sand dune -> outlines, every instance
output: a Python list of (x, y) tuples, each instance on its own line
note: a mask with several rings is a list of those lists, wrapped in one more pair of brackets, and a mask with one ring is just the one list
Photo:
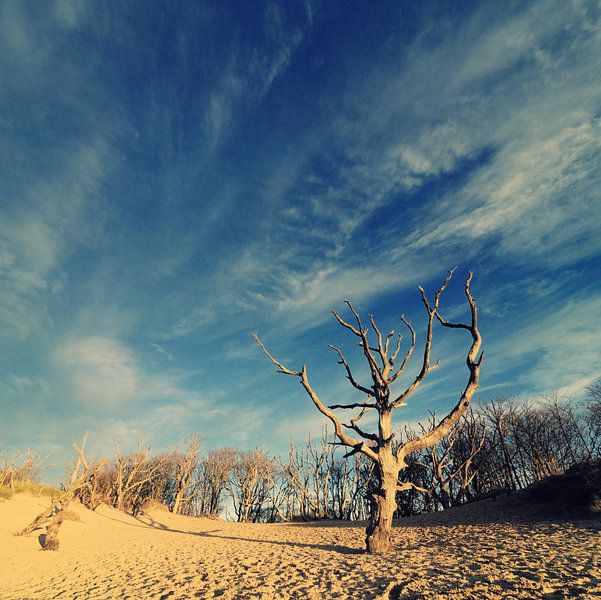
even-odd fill
[(25, 525), (47, 505), (47, 499), (18, 494), (0, 506), (0, 599), (100, 598), (161, 599), (213, 598), (300, 599), (437, 598), (522, 598), (601, 598), (601, 521), (537, 522), (520, 521), (492, 523), (480, 506), (474, 519), (459, 518), (465, 511), (406, 520), (395, 529), (396, 552), (384, 557), (363, 554), (363, 528), (341, 524), (241, 524), (176, 516), (157, 509), (135, 518), (102, 505), (94, 514), (80, 506), (74, 507), (81, 521), (65, 521), (60, 532), (60, 551), (42, 552), (38, 539), (43, 530), (26, 537), (14, 537), (12, 533)]

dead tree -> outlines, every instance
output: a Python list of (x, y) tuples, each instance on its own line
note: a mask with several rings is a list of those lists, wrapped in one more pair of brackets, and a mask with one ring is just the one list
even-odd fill
[(359, 453), (351, 457), (334, 459), (331, 468), (331, 483), (329, 487), (329, 511), (334, 518), (344, 520), (362, 520), (367, 517), (368, 511), (364, 515), (363, 508), (366, 490), (370, 482), (370, 477), (374, 463)]
[(309, 435), (303, 448), (297, 449), (291, 441), (288, 463), (279, 462), (285, 476), (288, 480), (299, 510), (300, 516), (305, 520), (324, 518), (330, 516), (329, 512), (328, 501), (331, 494), (331, 472), (334, 461), (334, 447), (327, 439), (327, 432), (324, 427), (320, 443), (315, 443)]
[(121, 455), (119, 443), (116, 446), (114, 471), (112, 475), (114, 479), (112, 492), (113, 498), (113, 505), (120, 510), (137, 510), (141, 502), (141, 493), (144, 486), (152, 481), (162, 469), (165, 457), (158, 457), (155, 461), (150, 461), (150, 448), (143, 449), (141, 440), (136, 452), (125, 456)]
[[(429, 490), (445, 510), (459, 503), (468, 496), (468, 489), (478, 471), (474, 467), (474, 460), (482, 448), (485, 440), (486, 427), (484, 422), (477, 419), (471, 411), (462, 417), (461, 422), (446, 436), (436, 445), (421, 451), (421, 459), (418, 463), (426, 468), (430, 476)], [(437, 427), (435, 414), (431, 413), (428, 430), (422, 427), (422, 432), (425, 433)]]
[(452, 452), (454, 460), (458, 467), (457, 477), (459, 482), (459, 496), (457, 500), (463, 502), (469, 500), (471, 496), (470, 490), (479, 471), (479, 458), (486, 441), (486, 422), (470, 410), (463, 418)]
[(591, 456), (599, 458), (601, 455), (601, 380), (587, 387), (587, 395), (585, 407), (586, 418), (588, 425), (589, 446), (591, 450)]
[(284, 522), (289, 520), (289, 514), (286, 510), (289, 497), (291, 493), (291, 487), (283, 471), (277, 470), (275, 462), (274, 466), (267, 475), (267, 485), (265, 487), (269, 504), (263, 512), (262, 519), (263, 521), (272, 523), (277, 521)]
[(246, 452), (240, 451), (228, 485), (228, 490), (232, 499), (234, 509), (238, 522), (257, 522), (260, 518), (264, 503), (270, 498), (269, 488), (277, 467), (274, 462), (261, 448)]
[(15, 482), (24, 481), (36, 482), (39, 478), (39, 473), (42, 468), (42, 465), (45, 459), (33, 453), (30, 448), (24, 456), (18, 449), (11, 460), (6, 454), (0, 454), (0, 486), (8, 486), (10, 489), (14, 487)]
[[(511, 436), (511, 423), (519, 417), (519, 410), (513, 398), (503, 398), (489, 401), (485, 404), (479, 406), (479, 412), (486, 420), (489, 426), (487, 460), (482, 474), (488, 488), (494, 487), (516, 490), (524, 487), (522, 480), (523, 475), (520, 471), (518, 449)], [(477, 493), (487, 492), (489, 489), (477, 489)]]
[[(352, 386), (367, 397), (363, 402), (325, 406), (309, 382), (306, 365), (300, 370), (290, 370), (269, 353), (255, 333), (254, 338), (270, 361), (277, 367), (277, 372), (297, 377), (318, 410), (332, 422), (339, 444), (350, 448), (346, 456), (362, 453), (374, 462), (377, 485), (371, 496), (371, 511), (366, 533), (366, 548), (371, 554), (390, 550), (392, 520), (396, 507), (396, 491), (417, 487), (412, 482), (399, 483), (399, 474), (406, 466), (405, 458), (410, 454), (432, 446), (446, 436), (465, 413), (478, 386), (479, 374), (483, 356), (480, 352), (481, 336), (478, 327), (477, 305), (470, 291), (472, 272), (465, 282), (465, 291), (471, 314), (470, 323), (449, 323), (439, 312), (439, 299), (450, 281), (454, 271), (450, 271), (431, 302), (420, 286), (421, 297), (428, 316), (426, 336), (421, 369), (409, 386), (397, 395), (390, 388), (402, 374), (416, 345), (416, 332), (404, 317), (400, 318), (411, 334), (411, 343), (397, 367), (397, 360), (401, 347), (402, 335), (398, 334), (392, 348), (389, 343), (395, 337), (394, 330), (384, 337), (370, 314), (369, 319), (374, 337), (373, 346), (368, 337), (369, 330), (350, 302), (346, 303), (354, 318), (354, 324), (346, 321), (334, 310), (334, 318), (355, 336), (369, 366), (372, 385), (363, 385), (356, 380), (342, 351), (334, 346), (330, 347), (336, 352)], [(419, 387), (425, 378), (438, 364), (431, 365), (430, 358), (434, 324), (436, 320), (445, 328), (466, 330), (473, 339), (466, 358), (469, 374), (467, 383), (455, 407), (431, 431), (393, 447), (392, 415), (394, 410), (407, 404), (408, 399)], [(367, 432), (357, 424), (365, 412), (373, 410), (377, 411), (378, 421), (377, 433)], [(360, 413), (347, 424), (342, 424), (334, 409), (361, 409)], [(359, 437), (353, 437), (344, 430), (350, 430)]]
[(90, 493), (90, 488), (98, 469), (102, 466), (102, 461), (90, 466), (84, 455), (85, 446), (87, 439), (87, 433), (80, 448), (74, 443), (72, 444), (78, 455), (76, 464), (65, 482), (65, 491), (57, 498), (53, 498), (50, 507), (41, 513), (26, 527), (14, 535), (25, 536), (46, 524), (46, 533), (43, 539), (42, 547), (46, 550), (58, 550), (59, 545), (58, 538), (58, 531), (63, 521), (63, 512), (71, 500), (80, 498), (83, 491)]
[(201, 514), (216, 515), (221, 511), (222, 498), (223, 494), (226, 489), (232, 471), (236, 464), (237, 458), (236, 450), (229, 448), (211, 450), (202, 462), (202, 472), (200, 498), (199, 497), (200, 510)]
[(175, 454), (176, 467), (175, 480), (175, 490), (172, 511), (175, 515), (181, 513), (182, 503), (188, 499), (188, 494), (194, 483), (194, 476), (199, 466), (200, 456), (200, 448), (198, 436), (192, 435), (187, 443), (186, 452), (182, 454), (178, 450)]

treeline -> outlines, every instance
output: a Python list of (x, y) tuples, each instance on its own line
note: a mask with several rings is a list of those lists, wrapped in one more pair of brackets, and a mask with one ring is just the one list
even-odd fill
[[(590, 388), (585, 402), (577, 406), (570, 398), (560, 398), (555, 394), (542, 398), (538, 402), (525, 403), (516, 398), (496, 399), (474, 406), (453, 432), (434, 447), (412, 456), (403, 477), (429, 491), (425, 494), (413, 489), (399, 495), (399, 514), (406, 515), (442, 509), (486, 496), (502, 490), (513, 491), (522, 489), (549, 476), (562, 474), (575, 464), (601, 458), (601, 385), (596, 384)], [(431, 424), (436, 417), (431, 416)]]
[[(309, 439), (301, 446), (292, 445), (287, 457), (275, 457), (260, 449), (247, 451), (225, 448), (203, 452), (198, 437), (192, 436), (183, 448), (155, 455), (141, 443), (135, 452), (124, 454), (118, 445), (111, 459), (87, 460), (79, 447), (78, 469), (83, 464), (85, 473), (75, 495), (89, 508), (94, 509), (102, 502), (134, 514), (154, 501), (179, 514), (224, 516), (240, 521), (267, 522), (329, 518), (348, 520), (368, 519), (370, 507), (369, 499), (375, 485), (372, 462), (361, 454), (342, 455), (339, 447), (325, 432), (320, 439)], [(436, 446), (408, 457), (408, 467), (402, 473), (404, 491), (397, 493), (398, 517), (443, 509), (503, 490), (519, 490), (550, 475), (560, 474), (576, 463), (601, 458), (601, 383), (589, 387), (587, 399), (581, 404), (554, 395), (529, 403), (510, 398), (492, 400), (474, 406), (451, 433)], [(30, 453), (20, 460), (2, 457), (0, 485), (35, 477), (39, 470), (39, 460)], [(407, 428), (396, 433), (398, 444), (431, 429), (437, 424), (436, 414), (431, 414), (428, 422), (413, 430)], [(74, 468), (67, 473), (64, 488), (71, 479)]]

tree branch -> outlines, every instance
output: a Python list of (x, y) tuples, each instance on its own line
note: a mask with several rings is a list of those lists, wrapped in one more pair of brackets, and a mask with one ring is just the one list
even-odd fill
[(379, 437), (377, 435), (363, 431), (357, 424), (357, 423), (363, 416), (370, 407), (364, 407), (361, 411), (355, 418), (351, 419), (349, 425), (343, 424), (343, 426), (349, 429), (352, 429), (364, 438), (377, 442), (379, 441)]
[(382, 364), (382, 368), (385, 372), (389, 367), (389, 366), (384, 348), (384, 344), (382, 335), (374, 320), (373, 315), (369, 315), (370, 322), (376, 334), (378, 343), (378, 347), (372, 350), (378, 353), (380, 360)]
[(297, 371), (293, 371), (285, 367), (282, 363), (278, 361), (268, 352), (255, 332), (251, 335), (260, 347), (263, 352), (274, 365), (279, 368), (275, 371), (285, 374), (295, 376), (301, 376), (301, 372)]
[(343, 409), (366, 408), (377, 408), (375, 404), (361, 403), (354, 403), (350, 404), (345, 404), (329, 405), (328, 408), (333, 409)]
[(397, 485), (397, 491), (406, 491), (410, 489), (414, 489), (427, 494), (432, 493), (428, 490), (417, 485), (411, 482), (402, 482)]
[(446, 288), (451, 279), (455, 269), (451, 269), (448, 273), (443, 283), (435, 293), (434, 303), (431, 307), (424, 290), (421, 286), (419, 287), (422, 297), (422, 301), (428, 313), (428, 321), (426, 339), (421, 370), (411, 385), (391, 403), (393, 409), (405, 404), (408, 397), (414, 393), (430, 370), (430, 355), (433, 332), (433, 322), (438, 309), (439, 300), (442, 293)]
[(340, 360), (337, 364), (341, 364), (345, 367), (347, 374), (347, 378), (355, 388), (369, 396), (374, 397), (374, 392), (358, 383), (357, 383), (352, 374), (352, 372), (345, 358), (340, 349), (335, 346), (330, 344), (329, 347), (339, 354)]
[(345, 300), (345, 303), (354, 315), (358, 326), (358, 329), (349, 324), (344, 321), (333, 311), (339, 322), (352, 331), (356, 335), (361, 338), (359, 344), (362, 348), (369, 365), (373, 382), (377, 386), (384, 384), (384, 380), (382, 372), (377, 363), (372, 353), (367, 336), (368, 330), (364, 328), (359, 314), (348, 300)]
[[(482, 340), (478, 327), (478, 317), (476, 304), (470, 290), (470, 285), (474, 274), (470, 272), (465, 284), (465, 292), (471, 311), (471, 324), (461, 324), (461, 328), (468, 330), (472, 337), (472, 343), (467, 355), (466, 362), (469, 372), (468, 381), (455, 407), (440, 423), (429, 432), (418, 438), (409, 441), (397, 451), (397, 455), (401, 460), (409, 453), (434, 445), (444, 437), (467, 411), (472, 398), (478, 386), (480, 369), (483, 359), (483, 354), (478, 358)], [(442, 289), (449, 279), (452, 273), (451, 271)]]
[[(348, 329), (355, 335), (358, 337), (362, 337), (362, 333), (349, 323), (343, 320), (336, 311), (337, 310), (333, 309), (332, 313), (340, 324), (344, 327)], [(348, 305), (348, 301), (344, 301), (347, 303)]]
[[(403, 372), (407, 363), (413, 352), (416, 344), (416, 335), (415, 331), (409, 322), (405, 318), (403, 314), (401, 317), (402, 322), (407, 326), (411, 334), (411, 343), (400, 366), (388, 380), (389, 385), (398, 379), (398, 378)], [(397, 346), (394, 353), (391, 357), (391, 364), (395, 360), (399, 351), (402, 337), (399, 333), (399, 338)]]
[(366, 439), (378, 442), (378, 436), (374, 434), (364, 431), (357, 425), (352, 421), (348, 425), (343, 423), (343, 426), (348, 429), (352, 429), (362, 437)]
[(301, 379), (301, 384), (311, 399), (318, 410), (332, 422), (337, 437), (348, 447), (355, 448), (357, 452), (361, 452), (376, 462), (379, 456), (376, 451), (365, 444), (349, 436), (344, 432), (342, 424), (336, 415), (328, 408), (323, 404), (313, 389), (308, 379), (306, 365), (304, 365), (301, 371), (293, 371), (287, 368), (280, 362), (275, 359), (266, 349), (256, 334), (253, 337), (270, 361), (278, 367), (278, 371), (284, 374), (297, 376)]

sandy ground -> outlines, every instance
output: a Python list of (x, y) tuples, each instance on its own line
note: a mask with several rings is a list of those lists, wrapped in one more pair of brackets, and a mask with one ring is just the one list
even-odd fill
[(510, 598), (556, 599), (601, 598), (601, 520), (533, 523), (522, 521), (491, 523), (487, 511), (498, 510), (499, 504), (484, 500), (479, 508), (405, 520), (394, 529), (395, 551), (386, 557), (363, 554), (363, 529), (340, 524), (239, 524), (175, 516), (157, 509), (137, 519), (102, 505), (94, 514), (80, 506), (74, 508), (82, 521), (65, 521), (60, 532), (60, 551), (54, 552), (41, 551), (37, 531), (28, 537), (13, 537), (12, 532), (23, 527), (48, 504), (48, 499), (19, 495), (0, 503), (0, 599), (37, 598), (153, 598), (160, 599), (217, 598), (401, 599)]

